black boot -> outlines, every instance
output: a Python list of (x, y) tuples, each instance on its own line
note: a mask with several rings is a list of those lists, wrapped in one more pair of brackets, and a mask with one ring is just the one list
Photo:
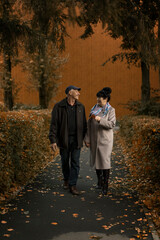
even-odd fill
[(96, 171), (98, 182), (96, 188), (97, 189), (102, 189), (103, 183), (102, 170), (98, 169), (96, 169)]
[(103, 177), (104, 181), (102, 189), (102, 193), (103, 195), (107, 195), (108, 191), (108, 183), (109, 177), (110, 169), (107, 169), (103, 170)]
[(103, 195), (107, 195), (108, 191), (108, 180), (105, 182), (104, 182), (102, 190), (102, 193)]

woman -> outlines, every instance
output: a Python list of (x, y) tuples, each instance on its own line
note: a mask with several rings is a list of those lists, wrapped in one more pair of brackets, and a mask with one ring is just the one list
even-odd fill
[(102, 189), (102, 193), (106, 196), (108, 189), (108, 182), (111, 165), (111, 156), (113, 144), (113, 129), (115, 125), (116, 121), (115, 110), (109, 103), (110, 99), (110, 95), (112, 91), (110, 87), (105, 87), (97, 93), (97, 104), (92, 108), (89, 116), (88, 125), (88, 129), (87, 133), (85, 137), (85, 143), (87, 147), (90, 147), (91, 154), (90, 155), (90, 165), (96, 169), (96, 172), (98, 180), (98, 184), (97, 188), (98, 188)]

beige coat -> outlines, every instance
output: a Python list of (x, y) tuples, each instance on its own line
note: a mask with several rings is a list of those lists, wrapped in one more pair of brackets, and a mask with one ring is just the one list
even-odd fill
[[(113, 129), (115, 125), (116, 122), (115, 109), (111, 107), (105, 117), (102, 117), (99, 123), (92, 118), (88, 120), (88, 129), (87, 133), (85, 137), (85, 141), (86, 143), (90, 143), (90, 165), (96, 169), (110, 169), (111, 167), (111, 156), (113, 144)], [(100, 113), (98, 116), (102, 116)]]

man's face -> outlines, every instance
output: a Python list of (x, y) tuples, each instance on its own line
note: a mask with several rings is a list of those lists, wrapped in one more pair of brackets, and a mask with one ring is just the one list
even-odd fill
[(77, 90), (72, 89), (69, 91), (69, 95), (76, 100), (80, 99), (79, 98), (80, 92)]

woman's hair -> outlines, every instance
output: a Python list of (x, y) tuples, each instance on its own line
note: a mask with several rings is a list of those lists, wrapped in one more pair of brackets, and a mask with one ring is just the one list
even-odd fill
[(97, 93), (96, 96), (99, 97), (103, 97), (101, 98), (106, 99), (107, 97), (107, 102), (109, 102), (111, 97), (110, 96), (111, 92), (112, 92), (111, 88), (107, 87), (104, 88)]

